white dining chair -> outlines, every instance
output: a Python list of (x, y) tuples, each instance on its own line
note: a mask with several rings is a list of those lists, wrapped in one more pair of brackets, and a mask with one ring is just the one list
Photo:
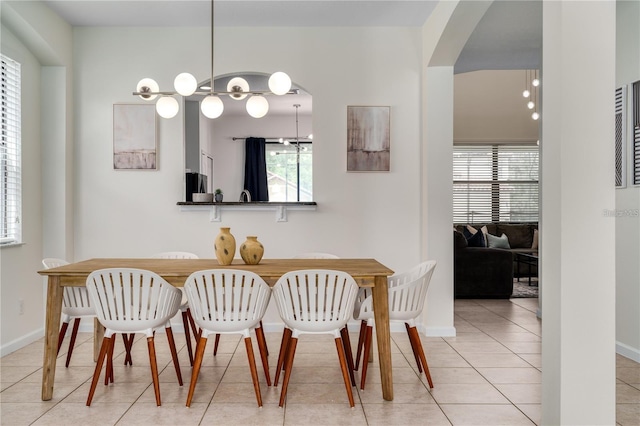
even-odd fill
[[(196, 343), (199, 337), (199, 333), (191, 315), (189, 305), (185, 293), (181, 290), (183, 294), (181, 302), (180, 309), (182, 316), (184, 330), (188, 356), (189, 357), (190, 365), (193, 366), (193, 354), (191, 338), (191, 333), (193, 333)], [(193, 253), (181, 251), (169, 251), (167, 252), (161, 252), (152, 256), (152, 258), (161, 259), (198, 259), (199, 257)]]
[(353, 309), (358, 290), (358, 286), (353, 278), (345, 272), (328, 270), (299, 270), (287, 273), (280, 277), (273, 288), (273, 292), (280, 315), (286, 326), (285, 333), (289, 330), (290, 334), (280, 349), (288, 348), (286, 357), (280, 356), (276, 371), (281, 370), (283, 361), (285, 371), (279, 404), (283, 407), (286, 396), (299, 336), (305, 334), (329, 334), (334, 337), (337, 351), (350, 406), (354, 408), (354, 403), (351, 380), (341, 333), (350, 317)]
[[(426, 358), (416, 326), (415, 319), (420, 316), (424, 308), (430, 281), (437, 261), (426, 261), (406, 272), (395, 274), (388, 278), (389, 308), (389, 314), (390, 322), (403, 322), (407, 331), (419, 372), (425, 372), (430, 388), (434, 388)], [(355, 365), (357, 370), (362, 355), (361, 387), (364, 391), (367, 372), (367, 366), (370, 352), (374, 322), (372, 293), (363, 287), (359, 292), (357, 301), (354, 307), (354, 318), (361, 321), (361, 329)]]
[[(69, 366), (75, 344), (80, 323), (82, 318), (95, 318), (95, 309), (91, 306), (87, 292), (85, 287), (71, 287), (65, 286), (63, 292), (62, 319), (62, 323), (58, 340), (58, 354), (59, 352), (68, 328), (70, 321), (74, 320), (70, 341), (65, 364), (65, 368)], [(56, 258), (46, 258), (41, 261), (45, 268), (49, 269), (70, 264), (67, 260)]]
[(263, 331), (259, 325), (264, 315), (271, 296), (271, 289), (261, 277), (250, 271), (223, 269), (212, 269), (193, 272), (187, 279), (184, 286), (194, 320), (202, 332), (197, 344), (186, 407), (191, 405), (208, 338), (212, 335), (227, 334), (241, 334), (244, 339), (251, 374), (258, 406), (263, 406), (250, 332), (255, 330), (267, 385), (271, 385), (268, 362)]
[[(341, 336), (343, 340), (346, 358), (349, 370), (351, 381), (353, 386), (356, 386), (354, 372), (354, 364), (349, 333), (346, 325), (341, 331)], [(340, 257), (332, 253), (320, 252), (305, 252), (294, 256), (294, 259), (339, 259)], [(291, 330), (285, 328), (282, 338), (280, 347), (278, 363), (284, 367), (284, 360), (288, 351), (287, 342), (290, 342)], [(278, 383), (281, 370), (277, 369), (274, 380), (275, 386)]]
[(86, 405), (90, 407), (105, 358), (107, 359), (107, 367), (105, 373), (105, 385), (113, 381), (113, 372), (112, 357), (116, 333), (142, 333), (146, 334), (153, 383), (157, 405), (161, 406), (161, 400), (154, 339), (155, 330), (164, 326), (179, 384), (182, 387), (182, 378), (170, 321), (179, 309), (182, 295), (181, 291), (170, 284), (157, 274), (147, 270), (128, 268), (109, 268), (94, 271), (87, 277), (86, 286), (92, 306), (94, 306), (98, 320), (106, 329), (94, 373)]

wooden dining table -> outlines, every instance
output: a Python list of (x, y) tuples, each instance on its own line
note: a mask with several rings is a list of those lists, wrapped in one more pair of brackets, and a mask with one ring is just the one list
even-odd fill
[[(372, 288), (376, 332), (383, 398), (389, 401), (393, 400), (393, 390), (387, 278), (394, 272), (374, 259), (262, 259), (258, 265), (248, 265), (239, 260), (234, 260), (232, 264), (223, 266), (214, 259), (156, 259), (134, 258), (95, 258), (37, 272), (48, 277), (44, 355), (43, 360), (42, 400), (51, 400), (53, 395), (57, 355), (58, 337), (60, 326), (63, 295), (63, 287), (70, 286), (80, 287), (85, 286), (88, 275), (95, 270), (107, 268), (135, 268), (153, 271), (176, 287), (182, 287), (190, 274), (198, 270), (213, 269), (237, 269), (253, 271), (260, 276), (270, 285), (274, 285), (278, 278), (289, 271), (309, 269), (328, 269), (344, 271), (352, 276), (360, 286)], [(94, 355), (98, 353), (104, 329), (95, 320)]]

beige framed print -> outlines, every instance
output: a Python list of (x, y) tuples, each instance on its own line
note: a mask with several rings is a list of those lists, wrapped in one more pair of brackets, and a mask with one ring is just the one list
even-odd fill
[(347, 172), (390, 171), (390, 106), (347, 106)]
[(113, 167), (117, 170), (129, 169), (144, 170), (157, 170), (157, 145), (155, 104), (113, 104)]

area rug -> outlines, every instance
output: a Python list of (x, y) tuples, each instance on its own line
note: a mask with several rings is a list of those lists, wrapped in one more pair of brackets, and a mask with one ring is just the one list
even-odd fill
[(513, 292), (511, 298), (538, 298), (538, 282), (537, 278), (533, 278), (530, 286), (528, 285), (528, 281), (526, 278), (524, 279), (521, 278), (520, 283), (514, 279)]

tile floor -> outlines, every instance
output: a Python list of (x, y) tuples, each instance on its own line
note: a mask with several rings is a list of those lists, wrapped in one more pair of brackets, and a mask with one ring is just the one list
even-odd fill
[[(525, 425), (538, 424), (540, 419), (541, 345), (541, 324), (534, 315), (538, 299), (511, 299), (513, 300), (455, 301), (455, 324), (458, 334), (455, 338), (422, 338), (436, 388), (429, 391), (424, 376), (418, 376), (406, 333), (393, 333), (392, 349), (395, 398), (393, 402), (382, 401), (379, 372), (376, 361), (370, 365), (366, 390), (356, 392), (356, 409), (349, 408), (332, 338), (323, 336), (303, 336), (299, 344), (285, 408), (278, 408), (279, 388), (267, 387), (258, 362), (264, 406), (260, 410), (256, 404), (244, 347), (239, 338), (224, 335), (217, 357), (212, 356), (210, 343), (191, 408), (185, 407), (190, 371), (182, 334), (176, 334), (185, 386), (178, 386), (164, 335), (159, 334), (156, 343), (161, 384), (162, 407), (156, 407), (149, 371), (145, 340), (140, 334), (134, 345), (133, 367), (123, 367), (122, 341), (118, 340), (114, 384), (106, 387), (99, 383), (92, 406), (86, 408), (85, 403), (93, 370), (91, 334), (83, 333), (78, 339), (70, 368), (64, 368), (66, 341), (60, 353), (53, 401), (40, 401), (42, 349), (43, 343), (39, 341), (0, 359), (1, 372), (0, 421), (1, 425), (59, 425), (72, 423), (86, 425), (194, 425), (205, 424), (244, 425), (256, 424), (265, 425), (379, 425)], [(617, 356), (617, 423), (624, 426), (640, 424), (640, 364)], [(280, 338), (279, 333), (267, 333), (272, 376)], [(358, 340), (353, 329), (352, 345)]]

